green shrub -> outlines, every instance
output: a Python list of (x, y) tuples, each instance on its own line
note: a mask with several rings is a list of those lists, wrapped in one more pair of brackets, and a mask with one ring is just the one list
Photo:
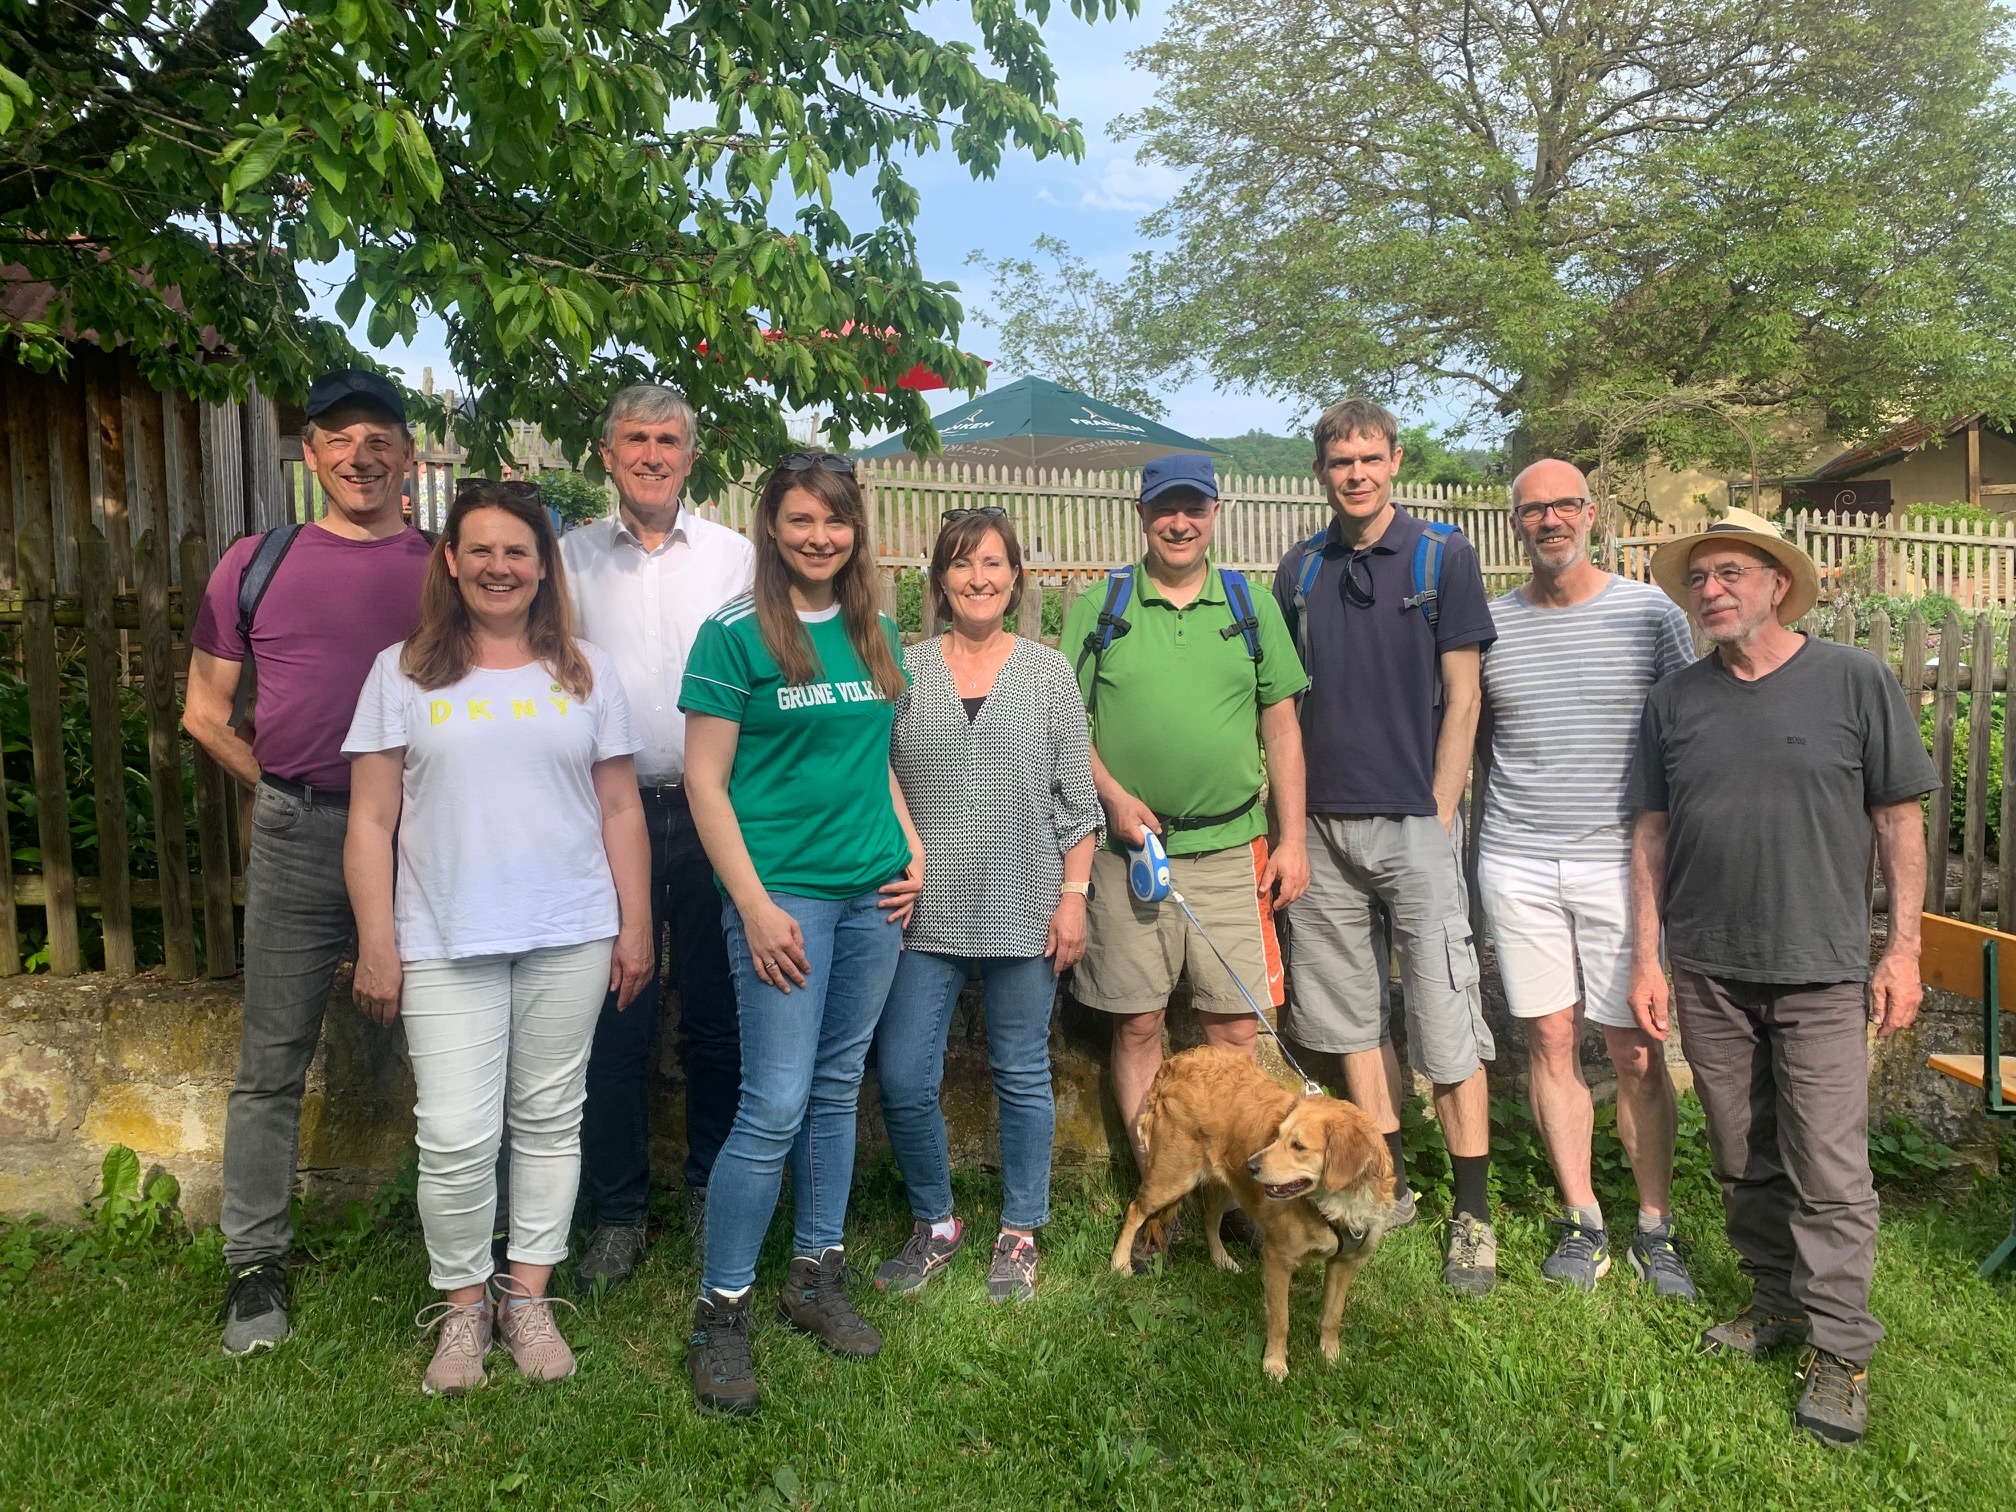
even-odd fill
[[(1985, 806), (1986, 853), (1999, 858), (2006, 694), (1991, 694), (1990, 758), (1984, 798)], [(1963, 851), (1967, 812), (1967, 779), (1971, 733), (1972, 693), (1958, 694), (1953, 756), (1953, 800), (1949, 844), (1956, 853)], [(1920, 733), (1929, 751), (1932, 747), (1937, 710), (1935, 704), (1929, 704), (1920, 711)], [(1931, 799), (1924, 800), (1928, 814)]]
[(568, 526), (579, 525), (608, 516), (614, 507), (613, 495), (605, 485), (592, 482), (578, 472), (556, 471), (540, 475), (537, 480), (547, 505), (556, 511)]

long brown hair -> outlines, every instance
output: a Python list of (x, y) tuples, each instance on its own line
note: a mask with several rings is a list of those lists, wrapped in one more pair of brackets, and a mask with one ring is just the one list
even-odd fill
[(474, 653), (474, 631), (456, 579), (448, 572), (447, 553), (459, 548), (461, 528), (469, 515), (479, 509), (500, 509), (528, 526), (534, 537), (544, 572), (529, 613), (525, 639), (534, 656), (575, 699), (586, 699), (593, 691), (593, 670), (570, 630), (572, 610), (556, 539), (537, 484), (469, 479), (458, 490), (430, 559), (422, 591), (420, 623), (404, 644), (400, 669), (424, 690), (452, 685), (468, 674)]
[(810, 637), (790, 601), (791, 575), (774, 535), (783, 498), (793, 489), (804, 489), (854, 531), (853, 549), (832, 580), (842, 622), (856, 654), (885, 699), (896, 700), (907, 686), (882, 630), (872, 548), (865, 506), (854, 477), (816, 464), (799, 470), (774, 469), (763, 488), (753, 537), (756, 553), (752, 596), (764, 642), (788, 684), (803, 685), (822, 674)]
[(963, 513), (959, 518), (942, 522), (929, 563), (927, 579), (929, 599), (940, 621), (950, 620), (949, 598), (944, 587), (946, 573), (954, 562), (977, 553), (988, 532), (1000, 535), (1006, 562), (1015, 578), (1004, 614), (1004, 625), (1011, 629), (1024, 594), (1023, 557), (1013, 525), (1005, 514), (988, 515), (977, 512)]

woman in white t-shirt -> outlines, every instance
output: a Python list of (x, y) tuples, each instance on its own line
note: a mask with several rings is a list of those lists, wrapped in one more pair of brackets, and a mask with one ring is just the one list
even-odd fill
[[(631, 758), (639, 745), (620, 683), (600, 649), (574, 639), (563, 567), (537, 485), (470, 480), (457, 495), (427, 571), (419, 628), (376, 658), (344, 745), (353, 770), (345, 871), (360, 939), (353, 997), (377, 1023), (403, 1018), (416, 1086), (418, 1197), (434, 1284), (444, 1299), (421, 1315), (440, 1335), (422, 1389), (451, 1395), (481, 1384), (494, 1323), (522, 1376), (547, 1381), (573, 1374), (574, 1357), (556, 1328), (546, 1290), (553, 1266), (563, 1259), (579, 1178), (579, 1135), (589, 1047), (606, 992), (626, 1006), (651, 972), (648, 840)], [(512, 1129), (509, 1272), (494, 1277), (490, 1243), (496, 1204), (495, 1163), (505, 1123)]]

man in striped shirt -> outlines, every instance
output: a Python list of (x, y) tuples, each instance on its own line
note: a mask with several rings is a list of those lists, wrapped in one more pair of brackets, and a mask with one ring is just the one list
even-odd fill
[(1685, 616), (1659, 589), (1607, 573), (1591, 562), (1587, 545), (1595, 513), (1583, 474), (1565, 462), (1543, 459), (1524, 470), (1512, 485), (1512, 523), (1533, 568), (1531, 580), (1491, 605), (1498, 638), (1485, 651), (1482, 672), (1486, 709), (1479, 742), (1488, 762), (1477, 879), (1511, 1012), (1527, 1024), (1532, 1113), (1547, 1145), (1566, 1208), (1543, 1276), (1588, 1290), (1611, 1268), (1610, 1243), (1590, 1175), (1594, 1104), (1579, 1059), (1584, 1016), (1600, 1025), (1617, 1079), (1618, 1128), (1638, 1186), (1639, 1212), (1628, 1260), (1658, 1296), (1694, 1299), (1695, 1289), (1673, 1243), (1669, 1193), (1676, 1126), (1675, 1093), (1661, 1047), (1637, 1026), (1627, 1001), (1632, 958), (1629, 870), (1632, 816), (1624, 796), (1645, 697), (1654, 683), (1693, 660)]

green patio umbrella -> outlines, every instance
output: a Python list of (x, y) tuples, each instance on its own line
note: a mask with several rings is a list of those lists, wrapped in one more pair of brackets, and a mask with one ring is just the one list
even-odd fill
[[(1023, 378), (935, 418), (946, 459), (959, 462), (1094, 469), (1133, 469), (1157, 457), (1182, 452), (1217, 454), (1219, 449), (1136, 414), (1043, 379)], [(858, 453), (861, 458), (912, 457), (899, 435)]]

